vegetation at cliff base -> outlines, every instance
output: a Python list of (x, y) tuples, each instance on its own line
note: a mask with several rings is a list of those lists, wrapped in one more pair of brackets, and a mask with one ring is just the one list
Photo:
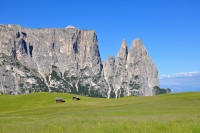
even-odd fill
[(161, 94), (166, 94), (171, 93), (171, 89), (170, 88), (164, 89), (166, 88), (161, 88), (157, 86), (154, 86), (153, 88), (155, 92), (156, 95)]
[[(59, 93), (48, 93), (43, 92), (39, 93), (35, 93), (24, 95), (19, 95), (15, 96), (9, 95), (0, 95), (0, 132), (5, 133), (37, 133), (41, 132), (56, 133), (54, 132), (63, 133), (70, 133), (74, 132), (89, 133), (131, 133), (200, 133), (200, 93), (198, 92), (187, 93), (165, 94), (147, 97), (137, 97), (131, 96), (118, 99), (95, 98), (80, 96), (78, 97), (82, 100), (76, 101), (72, 101), (73, 94)], [(63, 103), (55, 103), (55, 98), (62, 98), (66, 101)]]

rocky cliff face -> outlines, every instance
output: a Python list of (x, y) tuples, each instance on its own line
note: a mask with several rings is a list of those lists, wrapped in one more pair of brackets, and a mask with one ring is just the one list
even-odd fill
[[(69, 92), (88, 96), (101, 97), (118, 97), (126, 95), (153, 95), (153, 86), (159, 86), (157, 70), (141, 41), (136, 38), (128, 52), (126, 43), (123, 39), (121, 48), (115, 61), (114, 56), (109, 56), (108, 61), (104, 62), (101, 61), (96, 34), (94, 30), (82, 30), (72, 27), (57, 29), (48, 28), (42, 29), (34, 29), (24, 28), (20, 26), (12, 25), (4, 26), (6, 25), (0, 25), (0, 53), (4, 53), (1, 59), (6, 58), (20, 63), (20, 68), (17, 68), (8, 63), (0, 66), (1, 70), (1, 74), (7, 75), (6, 77), (11, 80), (12, 83), (8, 83), (8, 81), (2, 78), (0, 79), (1, 87), (5, 86), (0, 90), (3, 94), (8, 92), (14, 94), (21, 94), (29, 92), (41, 91), (58, 92)], [(26, 73), (28, 73), (24, 67), (28, 69), (33, 76), (33, 69), (37, 74), (36, 78), (41, 80), (41, 83), (35, 81), (26, 85), (26, 80), (30, 80)], [(21, 79), (13, 75), (10, 69), (5, 73), (4, 71), (11, 67), (18, 69), (24, 74), (24, 80), (18, 80)], [(27, 91), (32, 89), (32, 84), (37, 84), (32, 91)], [(41, 85), (46, 87), (42, 88), (41, 89)], [(18, 75), (20, 73), (14, 72)]]
[[(158, 72), (156, 67), (148, 54), (146, 49), (145, 47), (139, 39), (137, 39), (132, 42), (132, 45), (129, 51), (129, 53), (127, 59), (127, 63), (126, 65), (128, 73), (128, 79), (130, 79), (134, 77), (135, 81), (133, 79), (132, 81), (136, 83), (134, 88), (131, 93), (134, 93), (134, 91), (137, 91), (135, 92), (146, 96), (151, 95), (149, 96), (154, 95), (153, 88), (155, 86), (159, 86), (158, 76)], [(131, 80), (128, 82), (130, 83), (128, 88), (129, 88), (130, 91), (131, 86)], [(138, 90), (138, 91), (135, 90), (139, 89)]]
[(147, 52), (146, 48), (145, 47), (139, 39), (137, 39), (132, 42), (132, 45), (128, 51), (127, 45), (124, 39), (122, 42), (122, 44), (119, 52), (115, 61), (114, 57), (110, 56), (109, 55), (108, 62), (103, 63), (104, 69), (104, 75), (107, 82), (109, 86), (109, 94), (112, 96), (118, 97), (130, 95), (140, 95), (151, 96), (155, 94), (153, 90), (154, 85), (155, 86), (159, 86), (158, 73), (157, 69), (154, 64)]
[(13, 58), (6, 55), (2, 53), (0, 53), (0, 90), (1, 94), (12, 94), (14, 95), (28, 93), (44, 91), (48, 91), (48, 88), (44, 81), (44, 78), (34, 69), (32, 69), (28, 68), (17, 61)]

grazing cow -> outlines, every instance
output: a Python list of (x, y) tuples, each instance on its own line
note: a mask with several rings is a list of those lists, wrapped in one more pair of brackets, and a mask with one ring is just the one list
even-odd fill
[(55, 98), (56, 103), (65, 102), (63, 98)]
[(80, 100), (80, 98), (76, 96), (72, 97), (73, 100)]

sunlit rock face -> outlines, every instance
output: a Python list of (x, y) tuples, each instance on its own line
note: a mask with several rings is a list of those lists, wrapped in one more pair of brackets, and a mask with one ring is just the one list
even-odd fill
[(109, 89), (110, 95), (114, 95), (116, 98), (121, 96), (138, 95), (151, 96), (155, 94), (153, 90), (154, 85), (155, 86), (159, 86), (158, 72), (156, 67), (148, 54), (146, 49), (145, 47), (139, 39), (135, 39), (132, 43), (131, 48), (130, 46), (129, 52), (125, 40), (122, 41), (121, 47), (116, 59), (116, 62), (113, 57), (109, 56), (107, 63), (103, 63), (104, 67), (104, 75), (106, 80), (109, 85)]
[[(81, 30), (71, 26), (64, 28), (59, 28), (55, 29), (51, 28), (37, 29), (24, 28), (18, 25), (0, 25), (0, 52), (8, 56), (2, 56), (2, 59), (11, 57), (15, 62), (19, 62), (21, 73), (28, 73), (24, 68), (25, 67), (32, 72), (37, 73), (37, 77), (41, 79), (41, 83), (34, 81), (30, 82), (29, 85), (25, 85), (26, 79), (29, 81), (32, 80), (26, 74), (22, 75), (18, 74), (19, 77), (13, 75), (9, 69), (8, 73), (6, 77), (12, 78), (13, 84), (8, 85), (8, 83), (5, 79), (1, 78), (0, 90), (2, 93), (23, 94), (27, 92), (29, 93), (37, 91), (62, 92), (69, 92), (88, 96), (99, 97), (118, 97), (130, 95), (154, 95), (153, 90), (153, 86), (159, 86), (157, 69), (147, 52), (144, 46), (139, 39), (134, 40), (130, 49), (128, 50), (125, 40), (123, 40), (120, 50), (116, 59), (112, 56), (109, 57), (107, 62), (102, 62), (101, 59), (98, 47), (98, 43), (97, 36), (94, 30)], [(6, 67), (4, 62), (0, 67), (2, 67), (1, 71), (4, 71)], [(48, 89), (42, 89), (38, 84), (42, 84)], [(19, 79), (23, 78), (25, 79), (19, 83)], [(37, 89), (31, 90), (31, 89), (33, 85)], [(14, 65), (10, 63), (8, 67), (12, 67)]]
[[(131, 79), (132, 78), (134, 77), (136, 84), (140, 84), (135, 86), (135, 87), (139, 89), (138, 90), (139, 94), (143, 95), (148, 96), (154, 95), (153, 87), (155, 86), (159, 86), (158, 72), (157, 69), (149, 55), (145, 47), (139, 39), (135, 39), (132, 43), (132, 44), (129, 50), (126, 67), (128, 72), (128, 79), (130, 79), (130, 83), (132, 82)], [(130, 85), (128, 86), (129, 90), (131, 89)], [(136, 86), (141, 86), (139, 87)]]

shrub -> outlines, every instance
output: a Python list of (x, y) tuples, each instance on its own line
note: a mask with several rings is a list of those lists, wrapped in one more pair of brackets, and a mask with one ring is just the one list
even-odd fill
[(17, 85), (19, 85), (19, 87), (23, 87), (24, 85), (25, 84), (21, 83)]
[(57, 68), (57, 66), (53, 65), (52, 64), (52, 68)]
[(135, 77), (134, 75), (134, 78), (135, 80), (140, 78), (139, 77), (137, 74)]
[(35, 74), (37, 71), (36, 69), (32, 69), (32, 70)]
[(51, 78), (53, 79), (60, 80), (60, 78), (57, 74), (57, 72), (53, 70), (51, 74)]
[(5, 85), (4, 86), (5, 88), (9, 88)]
[(49, 76), (47, 74), (46, 79), (47, 83), (50, 84), (49, 80)]
[(15, 65), (16, 63), (16, 66), (20, 66), (20, 63), (16, 61)]
[(24, 69), (28, 71), (31, 71), (25, 66), (24, 65)]

